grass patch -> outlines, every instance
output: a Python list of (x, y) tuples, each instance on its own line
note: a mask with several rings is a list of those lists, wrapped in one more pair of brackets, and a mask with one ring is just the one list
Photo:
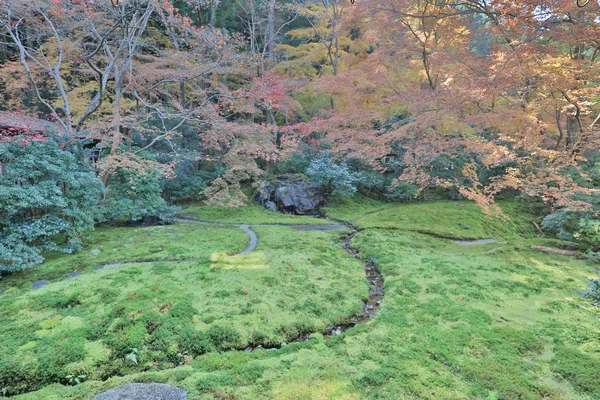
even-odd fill
[[(231, 258), (226, 255), (244, 247), (248, 236), (237, 228), (181, 224), (177, 226), (101, 230), (95, 233), (94, 248), (103, 249), (99, 254), (90, 254), (87, 248), (77, 256), (62, 256), (63, 260), (77, 263), (85, 273), (74, 279), (58, 279), (46, 288), (34, 290), (24, 282), (54, 274), (60, 277), (66, 271), (57, 257), (28, 274), (9, 276), (1, 282), (8, 292), (21, 294), (16, 298), (3, 298), (0, 304), (0, 337), (4, 338), (0, 358), (0, 377), (9, 394), (32, 391), (54, 383), (69, 384), (67, 376), (85, 375), (88, 380), (99, 380), (118, 375), (129, 375), (144, 371), (159, 371), (191, 362), (193, 357), (209, 352), (226, 351), (260, 345), (269, 346), (289, 341), (306, 332), (325, 331), (331, 324), (344, 321), (360, 311), (368, 289), (362, 264), (345, 253), (339, 245), (339, 232), (298, 232), (286, 227), (263, 227), (257, 230), (260, 240), (258, 248), (251, 255)], [(91, 270), (93, 265), (110, 261), (131, 261), (161, 258), (162, 251), (181, 261), (191, 256), (197, 261), (172, 263), (162, 261), (141, 265), (130, 265), (115, 269)], [(110, 247), (129, 243), (130, 238), (140, 245), (128, 255), (110, 251)], [(327, 253), (330, 258), (316, 266), (310, 261), (314, 253)], [(169, 247), (176, 247), (179, 253), (170, 255)], [(169, 243), (175, 234), (181, 239)], [(198, 240), (191, 247), (191, 236)], [(143, 249), (158, 249), (144, 254)], [(115, 254), (116, 260), (104, 255)]]
[(423, 233), (445, 238), (464, 239), (483, 239), (487, 238), (510, 239), (534, 238), (536, 234), (534, 226), (531, 222), (534, 218), (523, 211), (521, 204), (513, 201), (499, 201), (498, 205), (503, 209), (504, 217), (497, 217), (485, 215), (477, 205), (470, 201), (439, 201), (412, 203), (401, 205), (369, 199), (359, 196), (355, 198), (341, 200), (332, 207), (325, 210), (326, 215), (334, 218), (352, 220), (359, 229), (390, 229)]
[[(361, 308), (366, 291), (363, 266), (342, 252), (337, 232), (301, 232), (282, 227), (256, 227), (260, 246), (249, 256), (230, 259), (225, 256), (231, 245), (224, 236), (236, 233), (212, 226), (202, 228), (206, 243), (195, 250), (207, 256), (206, 263), (154, 268), (161, 273), (143, 274), (149, 267), (100, 272), (100, 281), (69, 281), (26, 294), (23, 298), (2, 301), (0, 334), (7, 339), (1, 360), (0, 379), (18, 390), (36, 374), (36, 365), (53, 365), (54, 348), (64, 359), (53, 379), (40, 383), (37, 391), (23, 395), (18, 399), (67, 399), (90, 398), (101, 391), (130, 382), (167, 382), (186, 389), (190, 399), (234, 398), (239, 399), (566, 399), (591, 400), (599, 397), (600, 329), (599, 312), (573, 291), (585, 288), (587, 276), (596, 276), (595, 265), (568, 257), (537, 252), (527, 248), (538, 241), (530, 227), (530, 216), (521, 213), (519, 204), (501, 203), (511, 220), (505, 224), (489, 222), (468, 203), (438, 202), (407, 205), (389, 205), (366, 200), (359, 207), (363, 217), (349, 205), (330, 208), (327, 215), (352, 216), (364, 230), (356, 234), (352, 246), (366, 259), (375, 260), (385, 279), (386, 294), (377, 318), (336, 336), (312, 335), (309, 340), (286, 345), (277, 350), (236, 351), (230, 349), (253, 344), (274, 344), (345, 317)], [(92, 375), (83, 383), (73, 387), (56, 377), (62, 373), (100, 364), (103, 376)], [(469, 238), (496, 237), (508, 242), (464, 247), (431, 235)], [(139, 365), (130, 365), (122, 360), (136, 347)], [(471, 229), (455, 228), (463, 220)], [(173, 369), (178, 362), (189, 365)], [(66, 347), (66, 334), (73, 343)], [(472, 233), (460, 236), (461, 229)]]
[(249, 202), (245, 206), (236, 208), (224, 207), (217, 207), (198, 205), (184, 205), (181, 215), (187, 215), (202, 221), (211, 222), (219, 222), (237, 224), (279, 224), (283, 225), (288, 224), (329, 224), (332, 222), (310, 216), (303, 216), (289, 215), (273, 212), (253, 202)]

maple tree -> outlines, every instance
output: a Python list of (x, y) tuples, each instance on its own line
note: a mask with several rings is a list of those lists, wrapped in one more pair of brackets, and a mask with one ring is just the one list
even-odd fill
[[(315, 82), (314, 86), (336, 98), (336, 112), (331, 116), (327, 139), (338, 153), (367, 160), (382, 169), (387, 168), (379, 162), (391, 152), (402, 158), (404, 165), (400, 179), (418, 184), (422, 188), (433, 186), (456, 187), (467, 197), (488, 207), (498, 193), (511, 189), (542, 198), (550, 203), (583, 206), (572, 200), (571, 193), (590, 190), (572, 175), (586, 178), (581, 166), (597, 149), (599, 109), (593, 98), (597, 92), (598, 7), (580, 8), (571, 1), (533, 2), (496, 2), (470, 1), (457, 3), (402, 0), (366, 1), (358, 3), (345, 23), (361, 30), (360, 37), (353, 41), (348, 55), (341, 60), (343, 71)], [(442, 173), (442, 169), (454, 170), (453, 174)], [(367, 42), (375, 46), (364, 52)]]
[[(2, 83), (11, 109), (22, 108), (17, 99), (26, 92), (32, 106), (38, 107), (67, 134), (92, 136), (101, 150), (96, 163), (106, 186), (121, 168), (161, 171), (168, 178), (182, 159), (213, 160), (231, 168), (255, 161), (268, 171), (272, 165), (308, 148), (329, 147), (340, 158), (364, 160), (377, 170), (419, 187), (423, 196), (432, 187), (454, 189), (488, 208), (496, 195), (513, 190), (554, 203), (584, 208), (571, 194), (593, 192), (585, 172), (596, 156), (600, 111), (596, 101), (598, 68), (598, 7), (591, 3), (582, 8), (570, 0), (522, 1), (517, 2), (384, 0), (303, 2), (243, 0), (233, 12), (239, 19), (239, 33), (216, 28), (216, 13), (232, 7), (218, 1), (188, 1), (185, 7), (169, 2), (77, 2), (77, 7), (62, 1), (25, 2), (9, 0), (0, 5), (5, 47), (14, 53), (0, 67), (11, 79)], [(312, 93), (329, 100), (330, 105), (307, 112), (297, 100)], [(159, 163), (147, 157), (148, 151), (169, 152)], [(202, 9), (209, 10), (209, 27), (202, 27)], [(194, 148), (184, 144), (191, 136), (194, 131)], [(16, 78), (22, 69), (27, 79)]]

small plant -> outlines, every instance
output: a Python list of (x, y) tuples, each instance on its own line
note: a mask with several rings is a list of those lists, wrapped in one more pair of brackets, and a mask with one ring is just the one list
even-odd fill
[(579, 220), (579, 228), (578, 232), (574, 233), (573, 237), (584, 242), (590, 249), (597, 249), (600, 245), (600, 220), (584, 219)]
[(131, 351), (126, 355), (125, 359), (129, 361), (131, 361), (137, 365), (138, 363), (137, 357), (138, 351), (139, 350), (135, 348), (131, 348), (127, 350)]
[(378, 259), (374, 257), (370, 257), (368, 260), (368, 263), (373, 264), (371, 265), (377, 266), (378, 264)]
[(600, 279), (592, 278), (588, 278), (589, 284), (586, 290), (582, 291), (577, 291), (575, 292), (581, 294), (584, 298), (591, 299), (596, 307), (600, 306)]
[(65, 381), (66, 379), (68, 385), (70, 385), (74, 386), (82, 383), (87, 377), (87, 375), (81, 374), (77, 375), (68, 375), (65, 377)]

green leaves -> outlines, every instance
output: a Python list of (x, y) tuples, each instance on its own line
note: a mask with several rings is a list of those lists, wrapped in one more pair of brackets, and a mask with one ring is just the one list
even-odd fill
[(25, 146), (16, 142), (8, 143), (0, 143), (0, 156), (5, 162), (4, 172), (0, 177), (0, 230), (3, 234), (0, 238), (0, 271), (16, 271), (30, 268), (44, 261), (42, 251), (53, 250), (71, 253), (80, 249), (79, 235), (86, 230), (93, 229), (94, 220), (102, 188), (101, 182), (94, 173), (88, 170), (69, 152), (60, 148), (54, 140), (46, 142), (34, 142)]
[(356, 193), (356, 186), (360, 179), (360, 174), (351, 172), (346, 163), (336, 164), (332, 161), (330, 154), (324, 153), (312, 161), (306, 170), (306, 174), (311, 182), (324, 186), (332, 195), (340, 195), (345, 197), (352, 196)]

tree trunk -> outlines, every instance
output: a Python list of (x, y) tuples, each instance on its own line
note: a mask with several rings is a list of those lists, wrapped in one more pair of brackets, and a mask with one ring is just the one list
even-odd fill
[(198, 26), (200, 29), (203, 25), (202, 10), (201, 5), (198, 5), (197, 9), (198, 21)]
[(213, 0), (211, 1), (210, 10), (210, 25), (212, 28), (216, 28), (216, 12), (218, 7), (220, 3), (220, 0)]
[(559, 108), (557, 108), (556, 111), (556, 121), (559, 132), (559, 137), (558, 137), (556, 145), (555, 144), (554, 150), (557, 151), (560, 147), (560, 145), (564, 136), (564, 133), (561, 124), (561, 112)]
[(121, 99), (123, 94), (124, 72), (119, 68), (118, 64), (115, 64), (114, 70), (115, 100), (113, 110), (113, 121), (112, 127), (113, 131), (111, 149), (111, 154), (115, 154), (118, 150), (121, 143), (121, 122), (120, 109)]
[(267, 50), (269, 59), (274, 59), (274, 37), (275, 31), (274, 27), (275, 21), (275, 4), (276, 0), (270, 0), (269, 3), (268, 19), (267, 34)]
[(567, 129), (566, 148), (571, 149), (574, 145), (574, 130), (576, 125), (575, 123), (575, 119), (572, 115), (568, 115), (567, 118), (567, 125), (566, 123)]

